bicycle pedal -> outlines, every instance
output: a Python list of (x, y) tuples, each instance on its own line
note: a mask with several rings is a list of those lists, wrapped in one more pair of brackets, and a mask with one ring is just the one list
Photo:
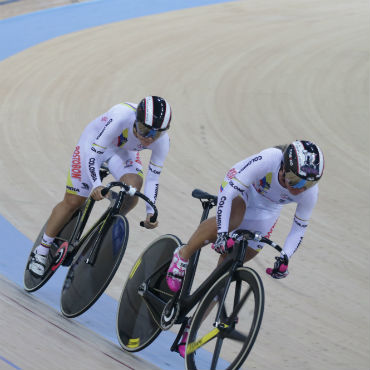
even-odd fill
[(62, 266), (66, 266), (66, 267), (70, 266), (72, 262), (74, 257), (76, 254), (74, 250), (69, 247), (71, 246), (69, 246), (64, 259), (62, 263)]
[(51, 270), (54, 271), (62, 264), (65, 258), (68, 248), (68, 242), (65, 242), (61, 244), (61, 245), (56, 252), (56, 253), (53, 258), (51, 265)]

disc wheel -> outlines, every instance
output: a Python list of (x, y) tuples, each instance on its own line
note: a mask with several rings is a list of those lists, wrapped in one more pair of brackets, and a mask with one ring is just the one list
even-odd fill
[(117, 336), (122, 347), (129, 352), (135, 352), (143, 349), (155, 340), (162, 330), (160, 326), (161, 314), (166, 303), (172, 298), (174, 293), (168, 288), (165, 277), (175, 249), (181, 245), (181, 241), (174, 235), (167, 234), (159, 237), (151, 243), (138, 259), (132, 269), (120, 297), (117, 318)]

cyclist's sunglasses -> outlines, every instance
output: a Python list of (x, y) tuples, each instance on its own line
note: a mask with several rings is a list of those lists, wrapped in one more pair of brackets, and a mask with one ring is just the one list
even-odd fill
[(135, 128), (138, 134), (143, 137), (147, 138), (151, 138), (154, 140), (158, 138), (161, 134), (163, 130), (154, 129), (148, 126), (147, 126), (141, 122), (137, 121), (135, 121)]
[(296, 175), (292, 172), (290, 171), (286, 172), (284, 168), (283, 170), (283, 177), (287, 179), (289, 186), (295, 189), (300, 189), (304, 187), (307, 189), (311, 187), (317, 183), (317, 181), (308, 181), (301, 178)]

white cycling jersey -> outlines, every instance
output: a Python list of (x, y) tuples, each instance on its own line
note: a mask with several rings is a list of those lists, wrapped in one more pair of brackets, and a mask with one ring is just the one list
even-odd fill
[[(148, 146), (143, 146), (138, 138), (134, 135), (133, 128), (136, 117), (137, 104), (129, 103), (122, 103), (114, 106), (107, 112), (93, 120), (87, 125), (82, 134), (72, 156), (70, 169), (67, 180), (67, 192), (87, 197), (93, 189), (102, 184), (99, 172), (102, 163), (107, 161), (109, 169), (114, 178), (118, 181), (125, 173), (134, 173), (143, 176), (139, 152), (145, 149), (152, 150), (145, 182), (144, 193), (149, 199), (155, 203), (158, 194), (159, 178), (164, 162), (169, 150), (169, 137), (167, 132), (162, 132), (161, 136)], [(147, 213), (153, 213), (152, 207), (147, 204)]]
[[(269, 237), (280, 214), (283, 205), (293, 202), (297, 204), (292, 227), (285, 241), (283, 249), (290, 258), (302, 241), (309, 220), (318, 197), (318, 188), (317, 184), (297, 195), (292, 195), (287, 188), (282, 187), (278, 180), (278, 175), (283, 159), (283, 154), (281, 150), (276, 148), (268, 148), (237, 163), (228, 172), (220, 188), (218, 199), (216, 219), (218, 232), (228, 232), (232, 200), (237, 196), (242, 196), (247, 206), (243, 221), (238, 228), (261, 232), (264, 236)], [(258, 250), (263, 248), (258, 242), (250, 241), (248, 243), (253, 249)]]

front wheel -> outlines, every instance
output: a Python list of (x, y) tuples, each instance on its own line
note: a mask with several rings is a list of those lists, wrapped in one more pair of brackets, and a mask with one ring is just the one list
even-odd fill
[(92, 306), (103, 293), (115, 274), (120, 264), (126, 249), (129, 232), (129, 226), (126, 217), (119, 215), (114, 215), (110, 221), (110, 224), (102, 237), (98, 246), (99, 250), (94, 264), (86, 263), (101, 228), (103, 221), (96, 226), (89, 234), (83, 242), (69, 269), (63, 285), (61, 300), (61, 311), (65, 317), (75, 317), (80, 315)]
[[(264, 291), (262, 282), (258, 274), (250, 268), (242, 267), (235, 271), (229, 289), (225, 288), (229, 277), (229, 272), (224, 275), (212, 286), (199, 305), (192, 319), (186, 347), (186, 369), (190, 370), (203, 369), (240, 369), (250, 352), (258, 334), (263, 317), (264, 305)], [(221, 317), (217, 323), (215, 319), (225, 290), (227, 289), (225, 303), (221, 309)]]
[(142, 350), (154, 341), (161, 331), (160, 324), (161, 315), (165, 304), (173, 297), (174, 293), (168, 289), (165, 277), (175, 249), (181, 245), (181, 241), (174, 235), (167, 234), (159, 237), (151, 243), (138, 259), (132, 269), (130, 273), (120, 297), (117, 318), (117, 335), (122, 348), (130, 352), (134, 352)]

